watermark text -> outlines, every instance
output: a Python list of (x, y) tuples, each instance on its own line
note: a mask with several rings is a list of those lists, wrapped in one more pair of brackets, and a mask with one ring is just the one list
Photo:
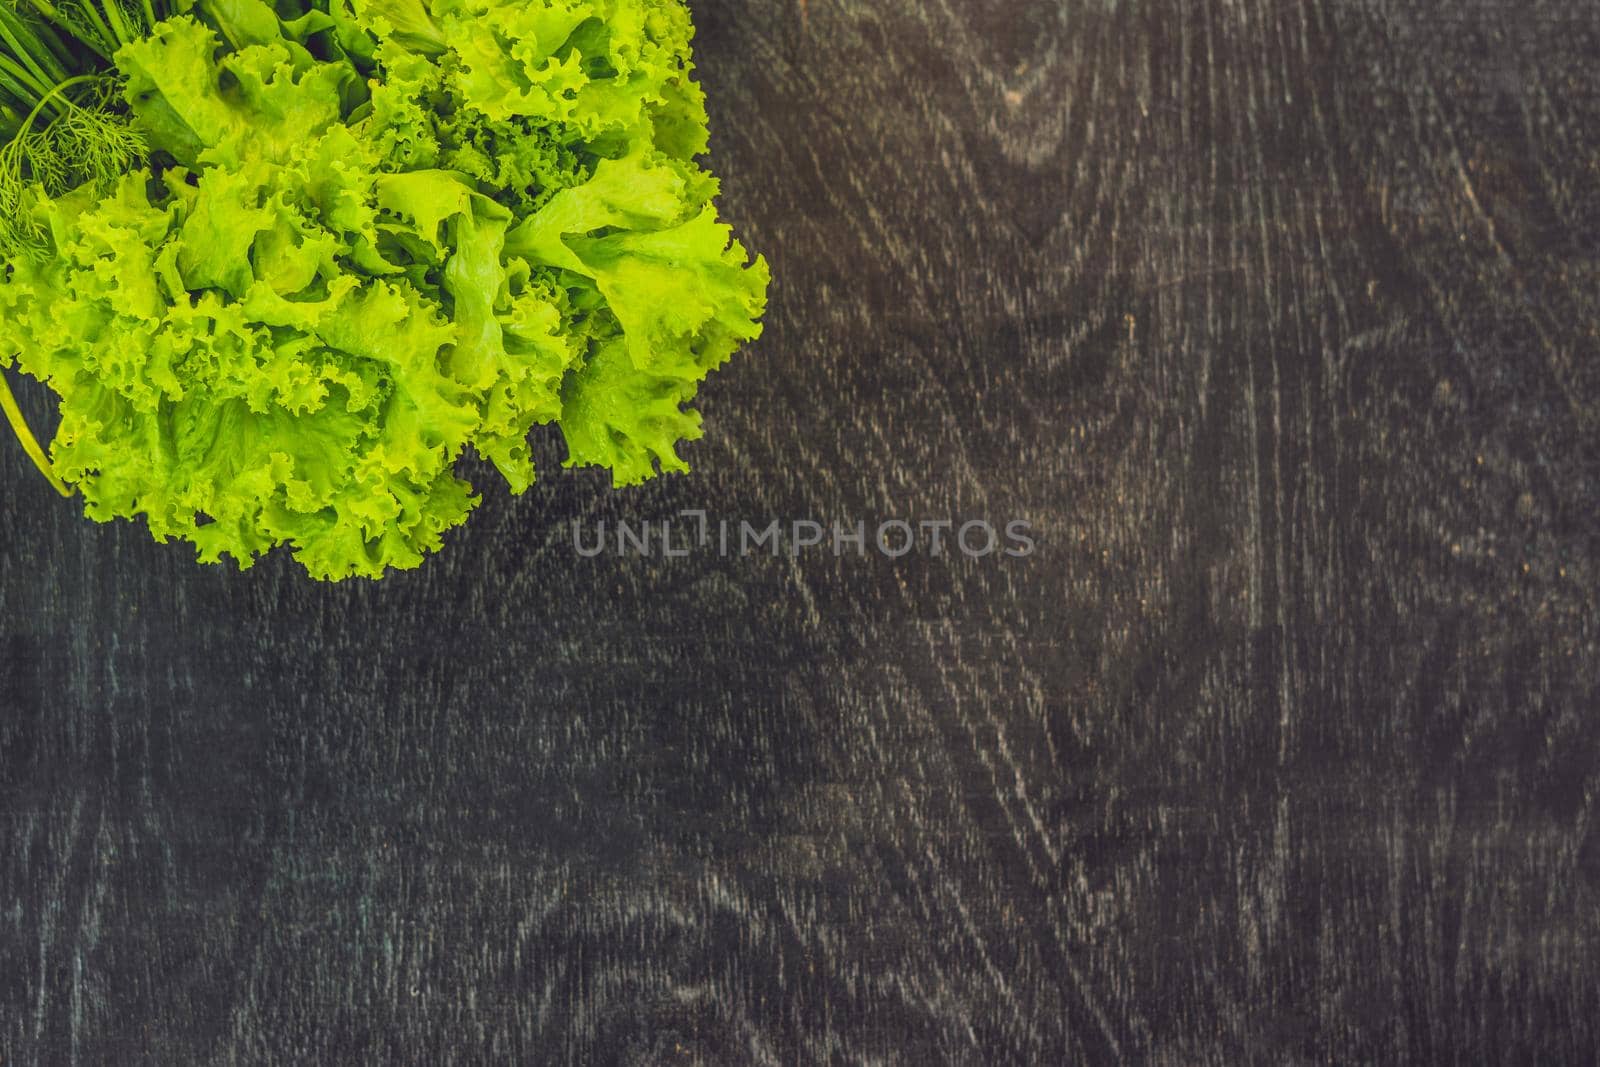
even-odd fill
[(1026, 558), (1037, 549), (1030, 522), (1021, 519), (996, 523), (986, 519), (942, 519), (824, 522), (813, 519), (770, 520), (756, 524), (746, 519), (711, 518), (704, 509), (692, 509), (663, 520), (572, 522), (572, 544), (578, 555), (588, 558), (611, 554), (678, 559), (696, 553), (714, 553), (722, 557), (768, 555), (830, 554), (837, 557), (879, 555), (893, 560), (905, 557)]

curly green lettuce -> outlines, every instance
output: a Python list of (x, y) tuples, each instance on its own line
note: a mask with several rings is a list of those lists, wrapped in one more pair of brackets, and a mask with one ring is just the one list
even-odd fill
[(280, 543), (317, 579), (369, 576), (418, 565), (480, 500), (455, 467), (468, 447), (492, 463), (515, 493), (535, 480), (528, 437), (534, 426), (556, 424), (567, 446), (566, 466), (604, 466), (618, 488), (686, 467), (677, 447), (701, 433), (691, 402), (706, 375), (759, 333), (769, 274), (715, 217), (716, 181), (693, 161), (706, 147), (704, 100), (691, 77), (689, 17), (679, 0), (355, 0), (303, 6), (227, 0), (163, 22), (115, 53), (132, 124), (153, 154), (105, 193), (88, 185), (55, 197), (37, 185), (23, 198), (18, 217), (44, 253), (11, 255), (0, 288), (1, 359), (48, 383), (62, 399), (51, 464), (99, 520), (142, 515), (156, 540), (188, 539), (207, 563), (229, 556), (242, 567)]

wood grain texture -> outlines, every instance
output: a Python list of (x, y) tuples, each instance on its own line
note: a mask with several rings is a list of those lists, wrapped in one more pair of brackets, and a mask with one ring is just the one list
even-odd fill
[[(539, 438), (544, 481), (519, 500), (497, 490), (426, 568), (371, 584), (310, 585), (281, 557), (241, 574), (201, 566), (132, 525), (94, 526), (56, 498), (15, 447), (0, 448), (10, 532), (0, 558), (0, 1064), (999, 1064), (1594, 1063), (1600, 1054), (1600, 526), (1600, 7), (1566, 0), (1066, 0), (1062, 2), (694, 0), (725, 213), (775, 271), (767, 335), (706, 387), (694, 475), (612, 494), (598, 475), (559, 473), (560, 444)], [(697, 506), (736, 520), (1028, 519), (1039, 543), (1029, 559), (576, 556), (569, 523), (664, 518)]]

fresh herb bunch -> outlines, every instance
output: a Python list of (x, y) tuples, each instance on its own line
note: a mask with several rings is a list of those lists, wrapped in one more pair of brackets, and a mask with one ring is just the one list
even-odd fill
[(36, 236), (17, 225), (17, 213), (26, 185), (36, 182), (53, 196), (85, 183), (101, 188), (142, 161), (147, 149), (142, 137), (131, 127), (111, 75), (111, 57), (123, 45), (141, 38), (170, 13), (166, 0), (145, 0), (139, 9), (125, 9), (118, 1), (65, 0), (60, 9), (46, 0), (0, 0), (0, 159), (0, 251), (40, 250)]
[[(566, 466), (602, 465), (619, 488), (686, 467), (675, 447), (700, 435), (699, 415), (686, 407), (703, 379), (758, 333), (769, 275), (715, 216), (716, 180), (694, 161), (707, 147), (704, 100), (691, 75), (689, 18), (681, 0), (279, 0), (203, 0), (156, 4), (0, 0), (1, 206), (0, 367), (14, 362), (59, 393), (61, 420), (43, 467), (61, 488), (76, 487), (93, 519), (143, 516), (156, 540), (189, 539), (207, 562), (230, 556), (242, 566), (283, 543), (315, 578), (333, 579), (416, 566), (480, 499), (454, 468), (469, 446), (521, 493), (535, 478), (526, 437), (534, 425), (556, 424), (567, 445)], [(31, 445), (2, 386), (0, 400)]]

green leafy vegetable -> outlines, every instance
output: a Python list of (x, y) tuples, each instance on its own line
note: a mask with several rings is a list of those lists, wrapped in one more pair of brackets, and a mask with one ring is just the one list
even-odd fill
[(0, 3), (0, 40), (15, 58), (0, 64), (0, 120), (17, 113), (0, 166), (0, 205), (10, 228), (1, 234), (0, 367), (15, 363), (61, 396), (50, 472), (82, 493), (92, 519), (143, 516), (156, 540), (188, 539), (206, 562), (230, 556), (241, 565), (283, 543), (314, 577), (332, 579), (416, 566), (479, 500), (454, 468), (469, 445), (521, 493), (534, 481), (528, 432), (554, 422), (568, 445), (567, 466), (605, 466), (618, 487), (687, 468), (676, 447), (702, 432), (691, 402), (703, 378), (759, 332), (769, 274), (715, 217), (716, 181), (693, 161), (706, 148), (704, 101), (690, 74), (690, 22), (680, 0), (336, 0), (270, 7), (257, 0), (204, 0), (182, 12), (79, 3), (75, 22)]

